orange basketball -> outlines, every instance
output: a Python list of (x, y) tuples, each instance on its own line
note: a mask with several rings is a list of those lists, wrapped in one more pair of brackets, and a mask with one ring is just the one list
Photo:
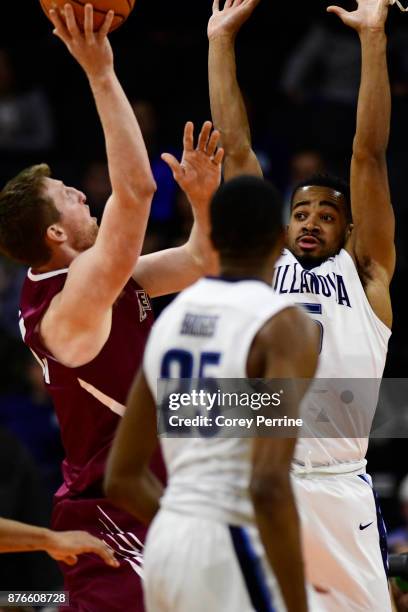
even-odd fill
[(94, 29), (97, 31), (103, 22), (106, 15), (109, 10), (114, 10), (115, 15), (113, 21), (110, 32), (122, 25), (129, 15), (135, 5), (135, 0), (40, 0), (40, 3), (47, 16), (50, 9), (54, 9), (62, 11), (65, 4), (70, 3), (74, 10), (77, 21), (82, 30), (84, 19), (84, 8), (87, 3), (93, 4), (94, 9)]

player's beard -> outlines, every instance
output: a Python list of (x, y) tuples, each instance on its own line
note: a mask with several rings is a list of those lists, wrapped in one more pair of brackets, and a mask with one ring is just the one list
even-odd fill
[(316, 267), (318, 267), (326, 261), (331, 256), (329, 255), (321, 257), (313, 257), (309, 255), (294, 255), (304, 269), (310, 270)]
[(99, 228), (95, 220), (88, 227), (80, 230), (76, 233), (73, 242), (73, 248), (78, 252), (83, 252), (89, 249), (95, 244), (99, 229)]
[(325, 253), (320, 255), (314, 256), (311, 254), (306, 253), (302, 254), (298, 254), (295, 250), (290, 249), (303, 268), (310, 270), (319, 266), (326, 262), (329, 258), (334, 257), (345, 247), (346, 241), (346, 237), (345, 237), (336, 248), (328, 249), (326, 246)]

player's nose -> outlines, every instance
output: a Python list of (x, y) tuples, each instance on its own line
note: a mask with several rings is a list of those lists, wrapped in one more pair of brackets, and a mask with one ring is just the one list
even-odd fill
[(315, 218), (309, 217), (306, 222), (304, 226), (305, 230), (311, 233), (313, 232), (315, 233), (320, 231), (320, 228)]

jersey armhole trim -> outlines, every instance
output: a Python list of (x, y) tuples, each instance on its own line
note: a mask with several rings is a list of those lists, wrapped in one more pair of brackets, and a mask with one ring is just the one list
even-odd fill
[(376, 323), (381, 329), (381, 333), (384, 332), (388, 336), (387, 343), (390, 338), (392, 334), (392, 330), (380, 319), (373, 309), (369, 301), (365, 291), (358, 273), (357, 267), (351, 255), (347, 250), (343, 248), (340, 253), (344, 251), (352, 263), (355, 271), (360, 281), (363, 291), (364, 296), (366, 303), (372, 314), (374, 318)]
[(51, 278), (59, 275), (68, 273), (69, 268), (61, 269), (48, 272), (40, 274), (35, 274), (32, 272), (32, 268), (29, 268), (27, 272), (27, 276), (31, 281), (35, 282)]

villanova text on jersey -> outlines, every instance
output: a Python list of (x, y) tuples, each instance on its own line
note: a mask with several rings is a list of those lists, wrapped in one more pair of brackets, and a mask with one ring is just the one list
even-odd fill
[(343, 276), (333, 272), (325, 274), (317, 274), (314, 272), (303, 268), (299, 262), (293, 265), (289, 264), (284, 265), (280, 265), (275, 269), (274, 290), (281, 294), (309, 294), (322, 295), (325, 297), (335, 297), (337, 303), (350, 308), (352, 307), (343, 277)]

